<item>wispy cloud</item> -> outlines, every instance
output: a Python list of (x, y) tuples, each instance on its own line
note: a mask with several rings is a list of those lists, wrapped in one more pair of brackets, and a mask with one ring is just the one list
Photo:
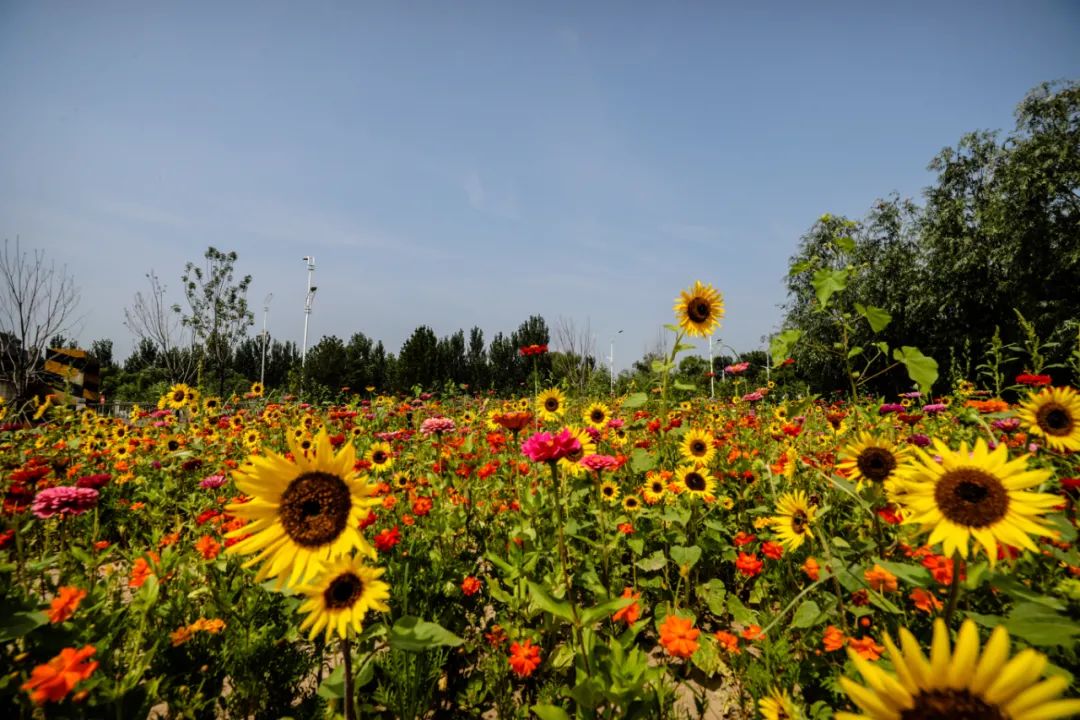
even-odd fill
[(514, 220), (519, 219), (518, 199), (515, 191), (510, 187), (494, 185), (490, 183), (486, 184), (474, 169), (465, 174), (461, 182), (462, 188), (471, 207), (481, 213)]

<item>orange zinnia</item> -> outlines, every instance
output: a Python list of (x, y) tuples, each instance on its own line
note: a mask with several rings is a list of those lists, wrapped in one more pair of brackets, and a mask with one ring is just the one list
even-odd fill
[(867, 660), (876, 661), (881, 657), (881, 653), (885, 650), (885, 647), (876, 643), (871, 636), (865, 636), (857, 641), (855, 638), (848, 638), (848, 645), (861, 657)]
[(54, 624), (63, 622), (70, 618), (78, 607), (82, 599), (86, 597), (87, 592), (77, 587), (65, 586), (60, 588), (57, 596), (52, 599), (48, 616), (49, 622)]
[(634, 592), (632, 588), (626, 587), (623, 592), (621, 598), (632, 598), (636, 601), (614, 612), (613, 618), (614, 622), (623, 621), (630, 626), (640, 618), (640, 607), (636, 600), (640, 597), (640, 593)]
[(660, 641), (669, 655), (685, 659), (692, 656), (699, 646), (697, 641), (700, 631), (693, 628), (694, 620), (681, 618), (671, 614), (666, 617), (660, 628)]
[(154, 574), (145, 558), (139, 557), (135, 562), (132, 568), (132, 572), (128, 587), (137, 588), (142, 586), (150, 576)]
[(843, 632), (835, 626), (829, 625), (826, 629), (823, 638), (823, 644), (825, 651), (832, 652), (842, 649), (845, 645), (846, 639)]
[(97, 661), (87, 662), (88, 658), (96, 653), (96, 649), (92, 646), (88, 645), (80, 649), (65, 648), (47, 663), (34, 667), (30, 679), (20, 687), (31, 692), (31, 700), (36, 704), (42, 704), (47, 701), (57, 702), (61, 700), (80, 682), (86, 679), (95, 671), (99, 664)]
[(540, 650), (538, 646), (533, 646), (531, 640), (526, 639), (523, 643), (513, 643), (510, 648), (510, 654), (509, 663), (512, 671), (520, 677), (527, 677), (533, 673), (540, 664)]
[(879, 592), (895, 592), (898, 588), (897, 580), (896, 576), (886, 570), (876, 563), (872, 569), (864, 572), (864, 576), (871, 588)]
[(819, 578), (820, 574), (820, 566), (813, 556), (807, 558), (801, 567), (802, 571), (806, 574), (809, 579), (816, 582)]
[(738, 637), (731, 633), (721, 630), (715, 632), (714, 636), (720, 645), (731, 654), (739, 654), (740, 652), (738, 645)]
[(916, 588), (909, 596), (918, 609), (929, 614), (932, 614), (942, 609), (942, 604), (938, 598), (930, 592), (922, 588)]

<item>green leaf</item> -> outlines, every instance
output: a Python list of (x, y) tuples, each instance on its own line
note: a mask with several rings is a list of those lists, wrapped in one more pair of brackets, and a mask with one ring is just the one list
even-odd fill
[(705, 601), (711, 613), (715, 615), (720, 616), (724, 614), (726, 610), (725, 602), (726, 594), (726, 589), (722, 581), (718, 578), (714, 578), (706, 583), (702, 587), (703, 593), (699, 591), (699, 595), (704, 594)]
[(413, 652), (420, 651), (439, 646), (457, 646), (462, 644), (464, 640), (437, 623), (422, 620), (414, 616), (405, 616), (398, 619), (390, 631), (388, 639), (390, 646), (401, 650)]
[(697, 563), (701, 556), (702, 552), (701, 548), (696, 545), (687, 547), (681, 546), (672, 546), (670, 549), (670, 555), (672, 560), (681, 567), (691, 568)]
[(836, 270), (820, 269), (814, 272), (811, 282), (814, 288), (819, 305), (819, 309), (824, 309), (833, 295), (845, 289), (850, 272), (847, 268)]
[(864, 351), (861, 346), (855, 346), (849, 350), (847, 354), (847, 358), (850, 359), (862, 354)]
[(532, 712), (538, 716), (541, 720), (570, 720), (570, 715), (564, 710), (558, 706), (546, 704), (536, 704), (531, 707)]
[(639, 556), (642, 555), (644, 547), (644, 539), (631, 537), (626, 540), (628, 546), (634, 554)]
[(669, 367), (666, 363), (658, 359), (654, 359), (651, 363), (651, 368), (652, 372), (657, 373), (663, 373)]
[(781, 332), (774, 336), (770, 342), (770, 354), (774, 367), (778, 366), (786, 360), (790, 355), (791, 346), (794, 346), (803, 335), (802, 331), (797, 329), (789, 329)]
[(793, 277), (802, 273), (810, 269), (814, 263), (812, 260), (805, 260), (792, 264), (789, 270), (788, 276)]
[(755, 614), (747, 608), (743, 604), (736, 595), (729, 595), (727, 599), (727, 607), (734, 620), (747, 625), (756, 623), (757, 619)]
[(665, 567), (667, 563), (667, 559), (662, 550), (657, 549), (650, 557), (639, 559), (636, 564), (638, 568), (647, 572), (651, 572), (659, 570)]
[(322, 682), (317, 690), (317, 695), (328, 700), (339, 700), (344, 697), (345, 684), (344, 675), (344, 665), (339, 663)]
[(21, 637), (47, 623), (47, 616), (44, 612), (30, 611), (21, 611), (3, 615), (0, 619), (0, 643)]
[(674, 389), (678, 390), (687, 391), (691, 392), (696, 390), (696, 386), (693, 384), (684, 383), (680, 382), (674, 382), (673, 385)]
[(631, 455), (631, 468), (636, 473), (645, 473), (655, 468), (658, 463), (655, 456), (642, 448), (635, 448)]
[(560, 644), (557, 648), (551, 659), (551, 667), (558, 669), (564, 669), (572, 666), (576, 652), (572, 646), (568, 644)]
[(916, 383), (924, 394), (929, 394), (932, 386), (938, 378), (938, 363), (933, 359), (926, 356), (917, 348), (909, 346), (904, 346), (893, 351), (893, 358), (907, 367), (909, 378)]
[(691, 657), (692, 664), (699, 668), (707, 677), (712, 677), (721, 671), (725, 666), (717, 649), (715, 640), (709, 636), (705, 636), (700, 643), (698, 648)]
[(558, 601), (551, 597), (543, 587), (531, 581), (527, 582), (533, 602), (538, 608), (555, 616), (563, 619), (569, 622), (573, 622), (573, 614), (569, 604), (566, 600)]
[(822, 615), (820, 607), (812, 600), (805, 600), (798, 608), (795, 612), (791, 623), (791, 627), (796, 628), (809, 628), (817, 624)]
[[(877, 561), (877, 564), (906, 583), (920, 587), (928, 587), (931, 583), (931, 577), (929, 571), (920, 565), (907, 564), (890, 561)], [(970, 574), (970, 567), (968, 571)]]
[(834, 238), (835, 245), (842, 251), (849, 254), (854, 252), (856, 245), (854, 239), (848, 236), (842, 236)]
[(1017, 636), (1038, 647), (1048, 647), (1059, 646), (1072, 647), (1076, 642), (1075, 638), (1080, 635), (1080, 626), (1065, 615), (1055, 612), (1042, 604), (1027, 602), (1016, 605), (1004, 623), (1010, 634)]
[(635, 600), (631, 598), (618, 597), (606, 601), (584, 611), (582, 617), (582, 623), (588, 625), (608, 617), (619, 610), (632, 604)]
[(623, 401), (622, 406), (624, 408), (631, 409), (640, 407), (646, 404), (648, 400), (648, 395), (643, 392), (638, 392), (630, 395)]
[(855, 303), (855, 310), (866, 319), (870, 325), (874, 333), (879, 332), (889, 325), (892, 319), (891, 315), (883, 309), (872, 306), (864, 306), (859, 303)]

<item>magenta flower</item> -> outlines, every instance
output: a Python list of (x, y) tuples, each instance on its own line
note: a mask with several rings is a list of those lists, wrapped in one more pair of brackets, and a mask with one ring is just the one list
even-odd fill
[(556, 461), (581, 449), (580, 441), (566, 428), (556, 434), (545, 432), (536, 433), (522, 444), (522, 452), (534, 462), (547, 462)]
[(31, 509), (37, 517), (44, 519), (59, 514), (63, 516), (83, 514), (97, 505), (99, 494), (97, 489), (67, 486), (60, 486), (42, 490), (35, 495)]
[(420, 432), (425, 435), (440, 434), (452, 432), (456, 429), (456, 425), (452, 419), (445, 417), (435, 417), (424, 420), (421, 425)]
[(111, 481), (111, 476), (105, 472), (100, 474), (95, 474), (79, 477), (76, 481), (76, 486), (82, 488), (87, 488), (99, 490)]
[(948, 406), (942, 403), (933, 403), (924, 405), (923, 410), (927, 415), (933, 415), (942, 412), (946, 410)]
[(619, 462), (615, 457), (608, 455), (592, 454), (582, 458), (579, 464), (594, 472), (599, 472), (605, 470), (615, 469), (619, 466)]
[(755, 402), (759, 401), (763, 399), (764, 395), (760, 390), (756, 390), (741, 397), (744, 402)]
[(217, 489), (226, 484), (227, 478), (223, 475), (217, 474), (215, 475), (211, 475), (204, 478), (200, 481), (199, 486), (202, 489)]

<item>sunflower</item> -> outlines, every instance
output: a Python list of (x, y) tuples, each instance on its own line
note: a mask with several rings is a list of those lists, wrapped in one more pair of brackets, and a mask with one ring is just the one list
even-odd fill
[(679, 448), (680, 453), (685, 460), (703, 465), (708, 465), (715, 455), (715, 449), (713, 445), (713, 437), (709, 432), (699, 429), (691, 428), (685, 434)]
[(350, 628), (355, 634), (360, 632), (362, 619), (369, 609), (384, 612), (390, 610), (385, 602), (389, 597), (389, 586), (378, 578), (384, 573), (384, 569), (366, 566), (349, 556), (343, 556), (331, 565), (311, 584), (298, 588), (307, 597), (297, 610), (308, 615), (299, 626), (302, 631), (310, 627), (309, 640), (324, 631), (327, 643), (335, 632), (340, 638), (347, 638)]
[(778, 499), (776, 506), (776, 515), (769, 517), (768, 521), (779, 538), (780, 542), (789, 550), (797, 549), (811, 533), (809, 526), (814, 519), (815, 509), (810, 503), (807, 494), (801, 490), (785, 493)]
[(711, 336), (724, 315), (724, 309), (722, 297), (711, 285), (704, 285), (699, 281), (695, 281), (695, 285), (687, 291), (682, 292), (674, 307), (679, 325), (688, 336), (705, 337)]
[(980, 655), (980, 643), (975, 623), (970, 618), (964, 621), (957, 636), (955, 648), (950, 652), (949, 632), (943, 618), (935, 620), (929, 659), (925, 656), (912, 633), (905, 628), (900, 629), (901, 651), (885, 633), (884, 640), (895, 675), (864, 659), (849, 647), (847, 654), (867, 685), (861, 685), (846, 676), (839, 679), (842, 689), (865, 714), (859, 715), (847, 712), (836, 712), (836, 720), (916, 718), (949, 718), (957, 720), (996, 718), (1055, 720), (1080, 714), (1080, 699), (1059, 699), (1070, 683), (1061, 674), (1037, 683), (1048, 664), (1046, 656), (1028, 647), (1009, 659), (1009, 635), (1003, 624), (995, 627)]
[(613, 503), (617, 501), (619, 494), (619, 488), (615, 483), (609, 480), (606, 480), (600, 484), (600, 494), (603, 499), (609, 503)]
[(253, 450), (259, 447), (262, 441), (262, 437), (258, 430), (251, 429), (244, 433), (243, 438), (244, 445), (248, 448)]
[(712, 497), (715, 487), (715, 481), (704, 467), (697, 463), (680, 466), (676, 472), (675, 477), (677, 481), (683, 488), (694, 496), (703, 497)]
[(395, 488), (401, 490), (408, 489), (411, 485), (411, 478), (407, 473), (400, 471), (393, 473), (391, 484)]
[(243, 538), (226, 551), (232, 554), (258, 554), (245, 562), (245, 568), (261, 563), (256, 580), (276, 576), (279, 586), (303, 583), (319, 572), (321, 562), (332, 560), (355, 549), (375, 558), (374, 550), (359, 532), (358, 527), (368, 508), (380, 502), (373, 496), (375, 488), (366, 477), (355, 471), (355, 448), (348, 443), (335, 455), (326, 432), (322, 430), (315, 439), (315, 452), (310, 456), (301, 451), (295, 440), (289, 439), (293, 462), (270, 450), (249, 457), (248, 463), (232, 473), (238, 488), (251, 499), (247, 502), (227, 505), (229, 512), (250, 522), (226, 535), (230, 538)]
[(623, 510), (628, 513), (636, 513), (641, 507), (641, 500), (635, 495), (630, 494), (624, 497), (622, 504)]
[(860, 490), (867, 482), (881, 486), (891, 484), (896, 470), (910, 459), (910, 448), (898, 448), (891, 441), (881, 438), (876, 438), (864, 432), (859, 434), (858, 440), (844, 448), (838, 468), (843, 471), (848, 479), (855, 481)]
[(620, 427), (613, 430), (607, 438), (613, 447), (623, 447), (628, 440), (628, 434), (625, 429)]
[(1039, 393), (1032, 395), (1022, 403), (1017, 414), (1033, 434), (1043, 436), (1046, 444), (1051, 450), (1075, 452), (1080, 450), (1080, 394), (1070, 387), (1043, 388)]
[(565, 398), (563, 393), (557, 388), (550, 388), (539, 394), (536, 401), (536, 409), (538, 414), (543, 421), (548, 422), (557, 421), (565, 412), (565, 408), (564, 404)]
[(599, 402), (595, 402), (586, 407), (582, 414), (583, 420), (591, 426), (599, 430), (604, 428), (607, 424), (611, 415), (611, 410), (604, 404)]
[(559, 468), (572, 477), (583, 477), (587, 471), (584, 466), (580, 465), (580, 460), (585, 456), (596, 453), (596, 446), (588, 432), (584, 428), (568, 428), (572, 437), (578, 440), (581, 446), (579, 450), (573, 452), (561, 458), (558, 462)]
[(973, 537), (984, 549), (992, 566), (996, 563), (998, 542), (1038, 552), (1027, 534), (1050, 534), (1053, 530), (1039, 523), (1040, 517), (1061, 502), (1057, 496), (1026, 491), (1048, 480), (1052, 473), (1048, 470), (1027, 468), (1028, 454), (1010, 461), (1006, 444), (1000, 444), (991, 452), (981, 437), (970, 451), (965, 441), (956, 452), (939, 440), (934, 440), (935, 454), (941, 457), (940, 463), (922, 449), (917, 449), (918, 459), (900, 469), (891, 497), (904, 511), (904, 524), (920, 524), (922, 531), (930, 531), (929, 544), (943, 543), (944, 554), (951, 556), (955, 551), (967, 558), (969, 537)]
[(646, 502), (651, 505), (658, 503), (662, 500), (666, 490), (666, 486), (663, 480), (659, 477), (655, 477), (647, 480), (642, 491), (643, 496)]
[(764, 720), (795, 720), (803, 715), (794, 703), (788, 692), (777, 688), (771, 688), (769, 695), (758, 700), (758, 708)]
[(221, 400), (216, 396), (208, 396), (203, 402), (203, 409), (209, 414), (215, 414), (221, 409)]
[(258, 382), (254, 382), (250, 387), (249, 394), (254, 397), (259, 397), (263, 396), (265, 388), (262, 383)]
[(179, 383), (172, 386), (162, 399), (164, 406), (173, 409), (182, 409), (193, 405), (198, 402), (198, 395), (196, 391), (184, 383)]
[(394, 458), (392, 448), (388, 443), (380, 441), (375, 443), (370, 446), (364, 456), (364, 459), (371, 463), (373, 469), (377, 472), (390, 469), (394, 464)]

